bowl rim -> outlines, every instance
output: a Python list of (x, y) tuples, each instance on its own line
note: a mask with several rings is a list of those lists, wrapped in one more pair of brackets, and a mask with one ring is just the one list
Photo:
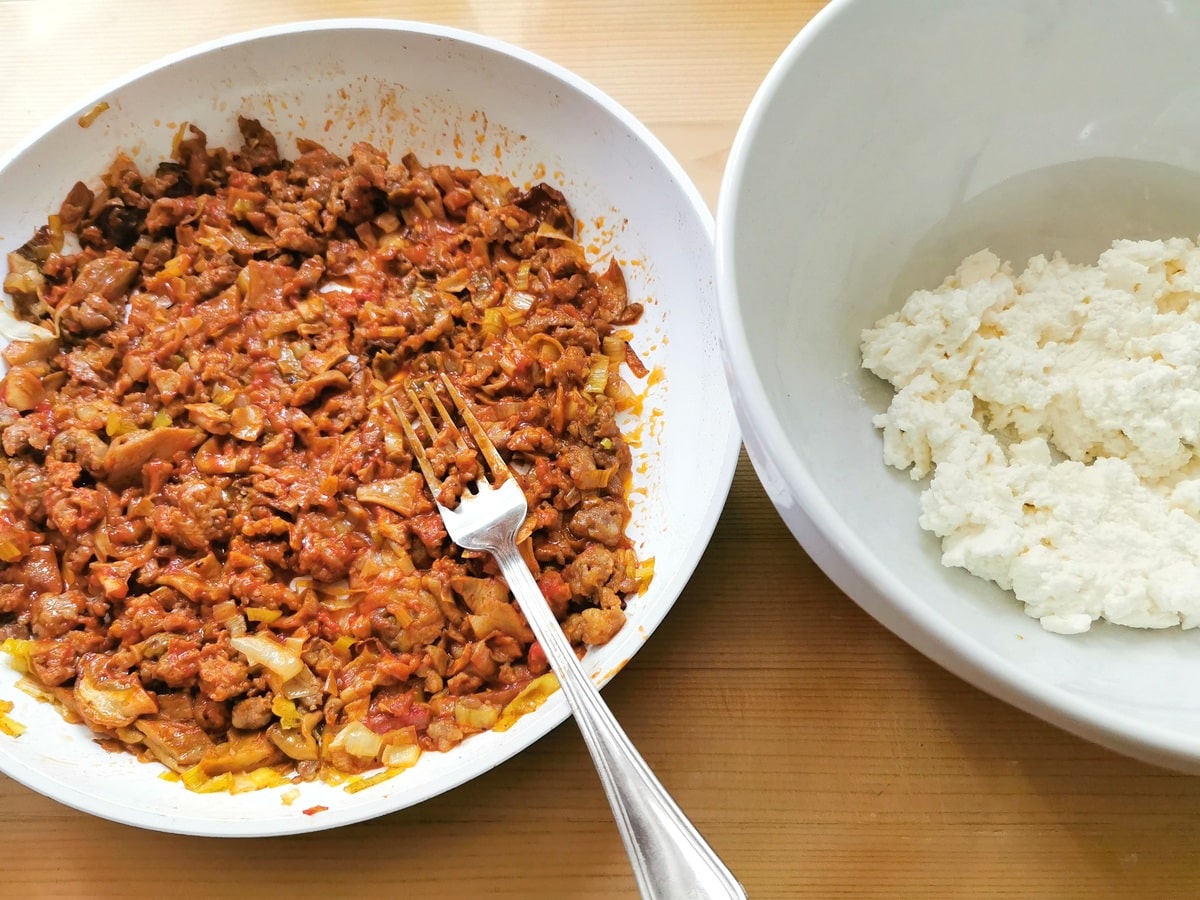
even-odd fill
[[(786, 84), (789, 71), (834, 22), (845, 15), (856, 0), (831, 0), (796, 34), (771, 67), (751, 101), (735, 135), (720, 186), (716, 217), (716, 275), (722, 350), (747, 448), (761, 479), (783, 489), (810, 526), (807, 530), (786, 522), (799, 543), (837, 587), (884, 626), (933, 661), (982, 690), (1079, 737), (1143, 761), (1200, 774), (1200, 735), (1190, 736), (1157, 723), (1146, 722), (1031, 675), (1014, 662), (969, 637), (925, 606), (915, 591), (899, 581), (839, 515), (791, 445), (759, 375), (739, 309), (741, 305), (736, 274), (735, 231), (740, 209), (739, 185), (747, 176), (758, 132)], [(771, 498), (784, 513), (777, 492)]]
[[(715, 232), (714, 216), (690, 176), (659, 138), (629, 110), (595, 85), (556, 62), (510, 42), (461, 28), (401, 18), (365, 17), (334, 17), (291, 21), (227, 34), (186, 47), (131, 69), (50, 114), (27, 135), (0, 156), (0, 174), (63, 123), (92, 108), (114, 92), (183, 61), (241, 44), (314, 32), (381, 31), (443, 39), (502, 55), (533, 68), (598, 105), (648, 149), (680, 192), (711, 249)], [(43, 774), (37, 768), (22, 761), (15, 767), (5, 767), (4, 774), (29, 788), (67, 806), (117, 823), (170, 833), (210, 837), (274, 837), (320, 831), (353, 824), (409, 808), (469, 782), (521, 753), (570, 717), (570, 711), (559, 691), (534, 713), (520, 735), (513, 732), (511, 753), (486, 755), (456, 769), (453, 776), (398, 800), (394, 797), (324, 811), (320, 816), (304, 816), (260, 822), (254, 819), (181, 817), (165, 811), (109, 807), (84, 791)], [(729, 414), (719, 453), (720, 464), (710, 475), (714, 498), (696, 525), (695, 538), (680, 556), (675, 595), (638, 621), (637, 642), (623, 663), (592, 678), (599, 688), (607, 684), (644, 645), (679, 599), (708, 547), (732, 485), (741, 445), (741, 436), (730, 400), (725, 401)], [(715, 272), (713, 286), (715, 316)]]

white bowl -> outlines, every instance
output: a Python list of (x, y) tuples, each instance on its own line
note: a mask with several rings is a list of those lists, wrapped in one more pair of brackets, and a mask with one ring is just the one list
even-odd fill
[(1067, 637), (1044, 632), (1011, 595), (964, 572), (941, 567), (939, 541), (917, 526), (920, 484), (885, 466), (871, 416), (886, 407), (892, 388), (860, 369), (859, 332), (898, 306), (913, 288), (936, 286), (964, 255), (985, 246), (1022, 266), (1033, 253), (1061, 250), (1075, 261), (1092, 263), (1113, 238), (1200, 233), (1200, 6), (1120, 0), (1098, 5), (1087, 0), (895, 3), (833, 0), (787, 48), (758, 91), (737, 136), (721, 189), (717, 220), (717, 270), (726, 360), (747, 448), (766, 489), (797, 539), (834, 582), (885, 626), (954, 673), (1025, 710), (1110, 748), (1167, 766), (1200, 772), (1200, 632), (1141, 632), (1097, 624), (1089, 634)]
[[(0, 254), (14, 250), (55, 210), (76, 179), (95, 180), (120, 149), (148, 167), (169, 155), (173, 135), (181, 121), (206, 129), (210, 146), (237, 146), (237, 114), (259, 117), (289, 151), (296, 136), (310, 137), (347, 154), (353, 140), (370, 140), (396, 158), (411, 148), (424, 163), (456, 162), (506, 174), (517, 184), (545, 179), (561, 188), (586, 229), (583, 242), (631, 263), (624, 267), (631, 296), (647, 303), (633, 343), (655, 375), (644, 385), (646, 418), (635, 450), (632, 535), (643, 558), (655, 558), (655, 574), (649, 590), (629, 604), (627, 625), (612, 642), (589, 653), (584, 663), (598, 683), (606, 682), (642, 645), (678, 597), (707, 544), (730, 487), (740, 441), (719, 358), (710, 214), (685, 173), (650, 132), (610, 98), (562, 68), (510, 45), (447, 28), (383, 20), (345, 20), (292, 25), (216, 41), (167, 59), (100, 91), (0, 161)], [(332, 827), (404, 808), (460, 784), (510, 757), (567, 718), (567, 706), (559, 694), (504, 733), (482, 733), (446, 754), (427, 753), (411, 771), (355, 794), (320, 783), (300, 785), (300, 798), (285, 806), (281, 788), (242, 794), (195, 794), (157, 777), (165, 770), (100, 748), (84, 727), (66, 725), (55, 711), (18, 691), (14, 670), (0, 664), (0, 697), (16, 702), (12, 717), (29, 727), (18, 740), (0, 736), (0, 770), (45, 795), (105, 818), (164, 831), (221, 836), (277, 835)], [(109, 105), (86, 129), (77, 120), (102, 102)]]

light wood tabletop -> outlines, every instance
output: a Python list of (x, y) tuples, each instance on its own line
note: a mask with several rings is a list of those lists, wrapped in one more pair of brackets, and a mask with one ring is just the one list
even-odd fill
[[(1101, 750), (1001, 703), (943, 671), (887, 632), (832, 586), (792, 539), (742, 458), (723, 517), (697, 573), (660, 629), (604, 694), (646, 759), (755, 897), (1158, 897), (1194, 895), (1200, 887), (1200, 780), (1160, 770)], [(75, 812), (0, 776), (0, 897), (273, 897), (601, 898), (634, 896), (634, 884), (612, 817), (578, 732), (569, 721), (531, 748), (483, 777), (412, 809), (353, 826), (297, 837), (256, 840), (202, 839), (142, 831)], [(771, 63), (823, 4), (818, 0), (611, 0), (599, 5), (550, 0), (504, 3), (489, 0), (170, 2), (0, 0), (0, 153), (100, 84), (168, 53), (220, 35), (283, 21), (338, 16), (385, 16), (455, 25), (515, 43), (569, 67), (628, 107), (668, 145), (715, 209), (721, 172), (740, 118)]]

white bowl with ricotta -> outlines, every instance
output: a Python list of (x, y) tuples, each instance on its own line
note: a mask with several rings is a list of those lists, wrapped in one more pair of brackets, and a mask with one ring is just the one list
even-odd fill
[[(915, 407), (888, 419), (894, 387), (863, 368), (863, 334), (917, 292), (938, 289), (964, 258), (986, 249), (1019, 276), (1039, 254), (1093, 267), (1115, 240), (1152, 242), (1200, 235), (1200, 6), (1115, 0), (1101, 9), (1085, 0), (906, 4), (835, 0), (795, 38), (768, 75), (745, 116), (728, 163), (717, 214), (717, 269), (725, 359), (747, 448), (765, 488), (799, 542), (840, 588), (889, 629), (953, 672), (1006, 701), (1111, 749), (1172, 768), (1200, 773), (1200, 580), (1191, 580), (1187, 533), (1200, 517), (1187, 489), (1161, 492), (1164, 513), (1147, 512), (1134, 540), (1112, 530), (1124, 502), (1116, 493), (1088, 507), (1087, 491), (1126, 490), (1165, 478), (1185, 482), (1198, 471), (1186, 409), (1199, 382), (1184, 324), (1164, 319), (1200, 300), (1173, 263), (1160, 265), (1165, 285), (1140, 315), (1159, 331), (1150, 338), (1134, 314), (1089, 339), (1118, 348), (1105, 387), (1087, 373), (1073, 389), (1062, 381), (1090, 366), (1091, 351), (1063, 353), (1060, 371), (1040, 356), (1054, 340), (1076, 340), (1086, 329), (1072, 324), (1063, 338), (1047, 325), (1019, 352), (970, 357), (958, 383), (948, 374), (960, 345), (978, 348), (1021, 318), (1003, 319), (1004, 299), (907, 335), (897, 335), (875, 355), (938, 352), (925, 360), (926, 396), (971, 386), (957, 407)], [(937, 476), (885, 465), (881, 417), (894, 428), (888, 461), (908, 467), (934, 444), (948, 455), (949, 429), (996, 423), (1003, 472), (960, 467), (956, 489), (948, 461), (940, 501), (925, 500), (925, 524), (951, 540), (921, 528), (922, 496)], [(1074, 510), (1071, 533), (1032, 521), (1047, 509)], [(1154, 258), (1156, 244), (1142, 242), (1111, 264), (1128, 274), (1129, 259)], [(1044, 452), (1033, 433), (1043, 425), (1063, 446)], [(1065, 318), (1090, 305), (1086, 288), (1063, 308)], [(1058, 290), (1058, 273), (1038, 270), (1039, 289)], [(1144, 351), (1147, 380), (1124, 364)], [(1072, 454), (1086, 478), (1061, 479)], [(905, 383), (916, 369), (879, 365)], [(1030, 608), (995, 582), (1023, 589)], [(1134, 609), (1126, 598), (1149, 595), (1151, 605)], [(937, 302), (968, 303), (964, 289)], [(1163, 259), (1186, 244), (1164, 244)], [(1121, 482), (1114, 459), (1134, 480)], [(974, 382), (974, 366), (993, 368)]]

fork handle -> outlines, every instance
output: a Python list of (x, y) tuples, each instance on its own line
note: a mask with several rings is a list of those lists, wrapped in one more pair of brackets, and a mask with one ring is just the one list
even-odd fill
[(712, 898), (746, 898), (744, 889), (680, 809), (629, 740), (579, 662), (517, 548), (512, 546), (491, 549), (511, 590), (543, 648), (564, 693), (595, 764), (612, 809), (642, 897), (652, 900), (663, 898)]

